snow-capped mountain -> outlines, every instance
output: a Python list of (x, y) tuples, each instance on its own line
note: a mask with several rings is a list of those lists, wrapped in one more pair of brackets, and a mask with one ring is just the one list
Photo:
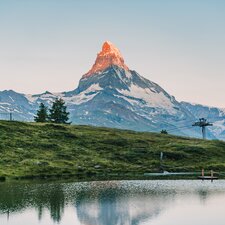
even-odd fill
[[(15, 119), (31, 121), (40, 103), (42, 102), (49, 106), (58, 97), (63, 98), (67, 105), (70, 112), (70, 118), (73, 123), (78, 124), (85, 124), (99, 126), (103, 126), (142, 131), (154, 131), (158, 132), (165, 128), (171, 133), (190, 136), (201, 137), (200, 130), (191, 126), (198, 117), (194, 111), (184, 103), (180, 103), (157, 84), (144, 78), (135, 71), (130, 69), (125, 65), (124, 60), (119, 50), (111, 42), (104, 42), (102, 49), (98, 54), (95, 62), (93, 66), (81, 79), (78, 86), (75, 90), (69, 92), (55, 93), (46, 92), (38, 95), (27, 95), (21, 94), (11, 91), (6, 91), (0, 92), (0, 112), (8, 112), (13, 109)], [(209, 132), (208, 133), (211, 138), (216, 138), (213, 134)], [(215, 134), (219, 134), (212, 129), (211, 131)]]
[(13, 118), (16, 120), (28, 121), (32, 121), (33, 120), (35, 111), (38, 106), (37, 104), (34, 104), (30, 102), (26, 95), (15, 92), (11, 90), (7, 91), (6, 90), (0, 92), (0, 119), (9, 119), (9, 113), (12, 112), (13, 114)]

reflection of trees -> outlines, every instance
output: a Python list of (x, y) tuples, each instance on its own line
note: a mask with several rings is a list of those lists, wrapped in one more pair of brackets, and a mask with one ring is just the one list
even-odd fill
[(52, 185), (48, 188), (50, 189), (43, 189), (43, 187), (40, 187), (36, 190), (38, 190), (36, 193), (33, 197), (33, 206), (37, 207), (39, 220), (42, 218), (42, 213), (45, 208), (49, 209), (51, 217), (55, 222), (60, 222), (62, 215), (64, 211), (65, 198), (64, 197), (64, 192), (60, 184), (55, 184), (57, 185)]
[(209, 192), (208, 194), (207, 190), (200, 189), (198, 192), (199, 197), (202, 204), (205, 204), (208, 197)]
[(11, 213), (21, 211), (27, 208), (32, 207), (36, 208), (38, 212), (38, 217), (41, 221), (43, 209), (47, 208), (50, 212), (51, 218), (56, 222), (60, 222), (64, 209), (64, 193), (60, 184), (48, 185), (42, 185), (40, 184), (34, 185), (23, 183), (6, 183), (0, 186), (0, 213), (6, 213), (10, 216)]
[(156, 216), (161, 213), (161, 212), (173, 198), (174, 194), (171, 193), (166, 195), (162, 193), (159, 195), (155, 193), (141, 193), (141, 191), (137, 191), (134, 193), (130, 193), (127, 189), (127, 191), (121, 193), (119, 188), (110, 188), (106, 189), (101, 189), (93, 194), (92, 192), (84, 192), (79, 195), (76, 199), (76, 204), (77, 214), (78, 218), (82, 224), (103, 225), (122, 225), (126, 224), (137, 225)]
[(149, 192), (144, 193), (142, 190), (137, 190), (133, 191), (128, 188), (121, 189), (121, 186), (116, 182), (107, 182), (99, 186), (99, 182), (93, 188), (92, 183), (86, 183), (83, 188), (79, 183), (77, 184), (64, 184), (56, 183), (48, 184), (14, 183), (7, 183), (0, 185), (0, 213), (8, 213), (19, 212), (31, 207), (36, 209), (39, 220), (41, 220), (43, 212), (46, 208), (48, 210), (53, 221), (60, 223), (64, 210), (64, 206), (69, 202), (75, 202), (77, 210), (77, 215), (82, 224), (102, 225), (121, 224), (139, 224), (143, 221), (158, 215), (166, 206), (166, 202), (174, 196), (174, 193), (160, 194)]
[(26, 194), (21, 186), (14, 185), (14, 183), (4, 183), (6, 184), (1, 184), (0, 189), (0, 212), (7, 213), (19, 211), (28, 206), (27, 199), (28, 196)]
[[(82, 225), (91, 225), (125, 225), (127, 224), (136, 225), (140, 224), (157, 216), (173, 202), (177, 193), (175, 189), (170, 189), (158, 188), (142, 188), (142, 186), (133, 188), (133, 185), (128, 185), (125, 181), (125, 185), (115, 181), (116, 182), (102, 182), (80, 183), (73, 183), (67, 184), (59, 183), (33, 184), (28, 182), (24, 183), (20, 182), (16, 183), (4, 183), (0, 184), (0, 214), (4, 213), (10, 217), (11, 213), (25, 210), (29, 208), (35, 208), (37, 212), (37, 216), (41, 221), (43, 212), (47, 209), (53, 221), (60, 223), (64, 210), (65, 205), (69, 203), (75, 203), (77, 216)], [(194, 191), (187, 191), (180, 193), (181, 195), (198, 194), (203, 202), (211, 192), (204, 191), (206, 189), (198, 189)]]
[(64, 198), (63, 191), (58, 189), (55, 192), (51, 193), (51, 195), (49, 201), (49, 206), (51, 214), (51, 216), (55, 222), (56, 220), (58, 223), (61, 219), (61, 217), (64, 211)]

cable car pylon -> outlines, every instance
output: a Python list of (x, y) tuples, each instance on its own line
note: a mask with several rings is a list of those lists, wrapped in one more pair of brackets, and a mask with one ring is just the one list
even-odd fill
[(200, 118), (198, 122), (196, 122), (193, 124), (191, 125), (193, 126), (197, 126), (202, 128), (202, 133), (203, 139), (206, 139), (206, 127), (209, 126), (213, 126), (213, 124), (209, 122), (206, 121), (208, 120), (204, 118)]

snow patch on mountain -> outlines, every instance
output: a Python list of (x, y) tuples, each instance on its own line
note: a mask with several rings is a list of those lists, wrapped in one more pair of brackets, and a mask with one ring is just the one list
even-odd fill
[(213, 125), (215, 127), (211, 128), (211, 129), (216, 136), (219, 136), (224, 130), (225, 132), (225, 119), (222, 120), (216, 121), (215, 121)]
[(121, 98), (128, 102), (132, 105), (134, 106), (140, 104), (140, 99), (136, 99), (132, 97), (129, 96), (119, 95), (114, 94), (115, 97)]
[(220, 117), (225, 116), (225, 109), (223, 108), (221, 108), (220, 111), (219, 115)]
[(34, 96), (30, 94), (26, 94), (25, 96), (30, 103), (34, 103), (37, 99), (39, 97), (32, 97)]
[(164, 108), (169, 113), (174, 114), (177, 112), (174, 108), (174, 106), (170, 99), (169, 98), (165, 96), (165, 94), (161, 92), (159, 93), (157, 93), (149, 88), (142, 88), (132, 83), (130, 87), (129, 86), (129, 91), (127, 90), (118, 90), (118, 92), (119, 92), (125, 96), (133, 97), (135, 98), (144, 100), (148, 107)]
[(92, 84), (91, 86), (84, 91), (83, 91), (78, 94), (71, 97), (62, 97), (65, 101), (66, 103), (71, 104), (79, 105), (83, 103), (85, 103), (93, 99), (102, 89), (99, 85), (100, 84)]
[(28, 100), (30, 103), (31, 104), (39, 103), (38, 104), (41, 102), (44, 102), (48, 104), (51, 104), (56, 98), (60, 98), (63, 97), (63, 93), (58, 93), (44, 92), (46, 93), (35, 95), (25, 95), (25, 96)]
[(132, 76), (131, 72), (126, 70), (125, 69), (125, 74), (128, 79), (130, 79)]

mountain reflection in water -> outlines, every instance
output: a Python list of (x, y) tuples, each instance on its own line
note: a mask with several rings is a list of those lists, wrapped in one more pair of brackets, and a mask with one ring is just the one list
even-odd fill
[[(13, 183), (0, 183), (0, 222), (4, 216), (9, 218), (5, 224), (0, 223), (2, 225), (10, 225), (14, 224), (10, 217), (16, 214), (22, 215), (29, 210), (35, 210), (37, 217), (32, 217), (32, 220), (37, 220), (41, 224), (48, 225), (43, 214), (47, 213), (50, 217), (53, 223), (64, 224), (64, 213), (70, 208), (74, 214), (74, 220), (69, 222), (72, 224), (95, 225), (124, 225), (128, 224), (137, 225), (158, 217), (160, 214), (173, 206), (176, 200), (177, 196), (197, 196), (203, 205), (209, 196), (213, 194), (213, 190), (205, 186), (196, 186), (201, 183), (187, 181), (185, 188), (185, 180), (183, 185), (173, 181), (108, 181), (106, 182), (62, 183), (57, 182), (47, 183), (17, 182)], [(223, 191), (219, 189), (217, 193)], [(34, 224), (31, 220), (29, 224)], [(65, 224), (69, 225), (67, 221)]]

